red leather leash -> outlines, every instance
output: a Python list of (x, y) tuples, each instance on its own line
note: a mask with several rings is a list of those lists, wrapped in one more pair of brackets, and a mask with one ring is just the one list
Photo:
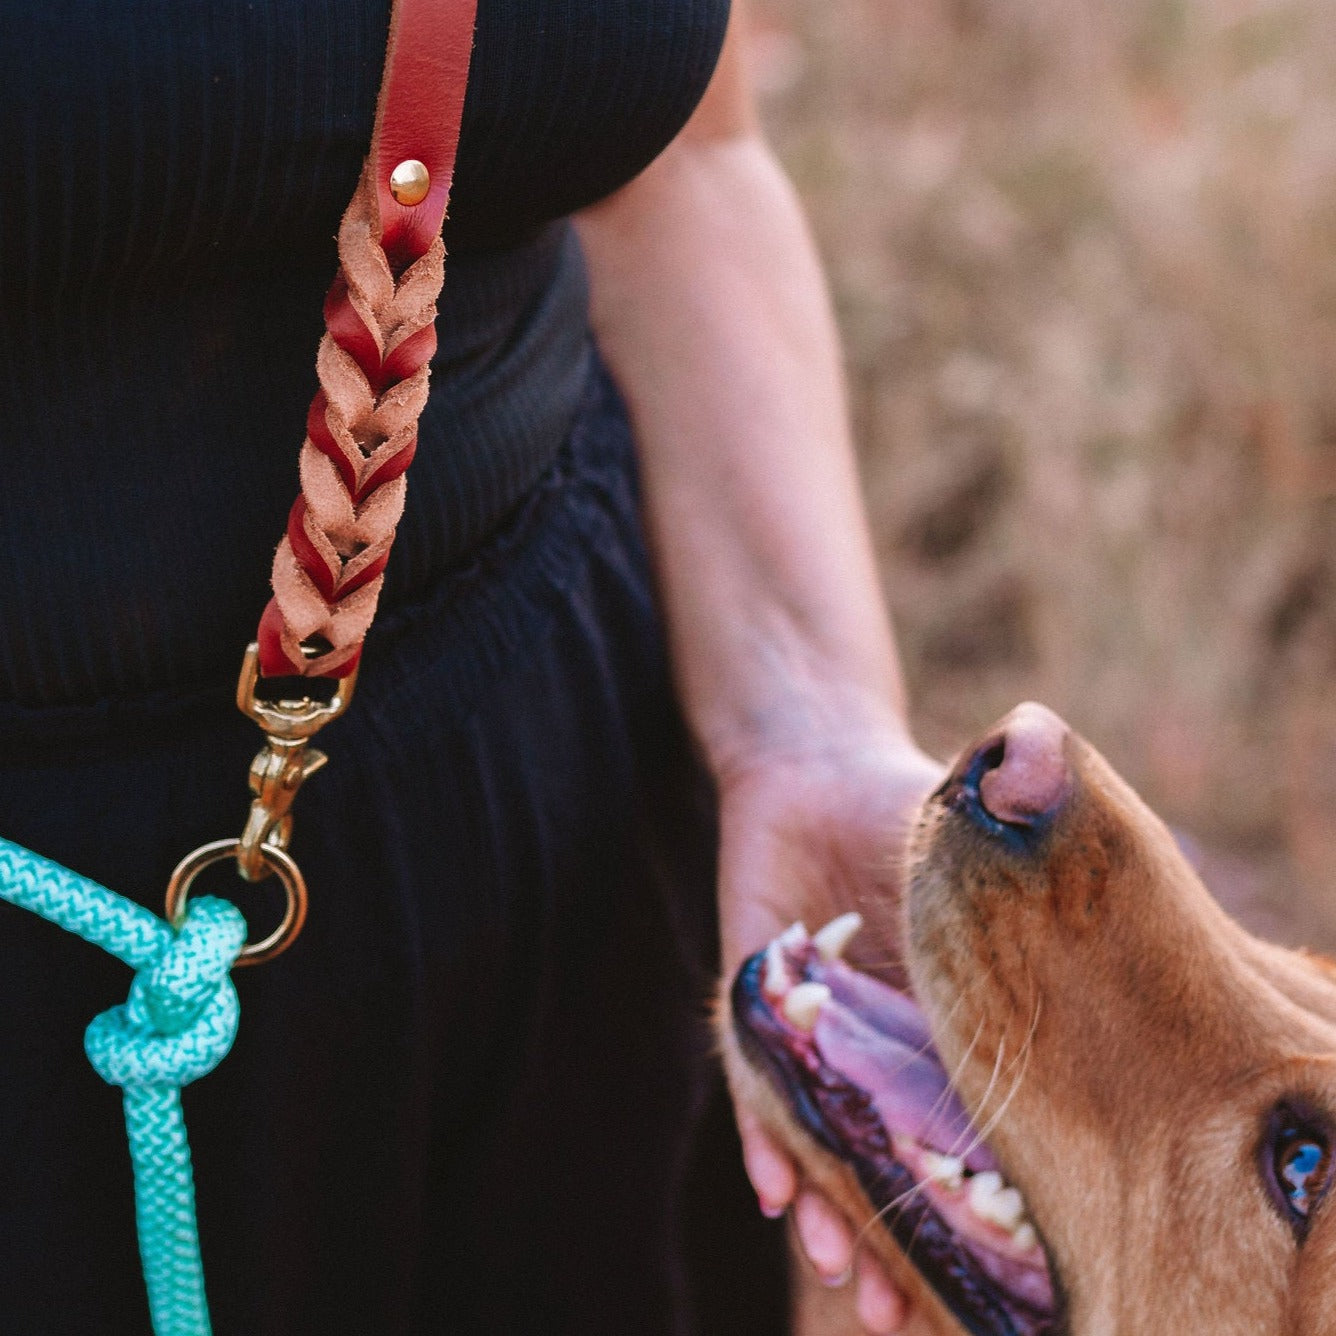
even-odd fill
[[(301, 488), (273, 562), (273, 594), (244, 658), (236, 703), (267, 735), (250, 768), (251, 808), (242, 836), (203, 844), (180, 861), (168, 882), (165, 916), (174, 924), (183, 923), (193, 882), (211, 864), (234, 858), (241, 876), (253, 882), (276, 874), (287, 895), (283, 921), (269, 937), (243, 947), (237, 963), (260, 963), (284, 951), (300, 932), (307, 909), (307, 884), (288, 850), (295, 794), (327, 758), (308, 744), (317, 732), (348, 708), (363, 640), (376, 610), (384, 570), (404, 501), (406, 472), (415, 452), (418, 420), (427, 400), (428, 365), (436, 346), (434, 322), (446, 259), (441, 237), (459, 137), (477, 0), (395, 0), (373, 139), (359, 184), (341, 222), (338, 240), (340, 267), (324, 303), (326, 328), (316, 358), (320, 385), (309, 410), (300, 459)], [(266, 699), (256, 688), (259, 676), (339, 678), (333, 698)]]
[(428, 364), (436, 346), (434, 316), (444, 274), (444, 249), (440, 239), (454, 168), (476, 16), (476, 0), (395, 0), (374, 132), (362, 179), (339, 228), (340, 267), (324, 303), (326, 331), (316, 358), (321, 387), (311, 404), (300, 459), (301, 489), (273, 563), (273, 596), (262, 617), (258, 635), (260, 673), (343, 678), (354, 672), (378, 599), (388, 554), (404, 502), (404, 474), (415, 452), (417, 422), (426, 400)]
[[(376, 182), (376, 196), (382, 223), (381, 240), (387, 252), (416, 258), (425, 253), (443, 228), (458, 144), (476, 15), (476, 0), (397, 0), (370, 154)], [(431, 181), (424, 200), (410, 207), (399, 203), (390, 185), (396, 166), (407, 161), (419, 161), (426, 166)]]

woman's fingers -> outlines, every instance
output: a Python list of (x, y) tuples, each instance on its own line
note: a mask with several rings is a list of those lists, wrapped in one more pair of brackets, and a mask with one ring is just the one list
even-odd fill
[(738, 1107), (737, 1117), (745, 1168), (758, 1197), (762, 1212), (771, 1219), (781, 1216), (790, 1205), (797, 1189), (796, 1171), (792, 1160), (761, 1127), (756, 1117), (743, 1107)]
[(853, 1259), (853, 1235), (848, 1223), (826, 1198), (806, 1189), (797, 1196), (793, 1210), (793, 1219), (800, 1243), (821, 1278), (828, 1284), (838, 1284), (847, 1278)]
[(780, 1216), (792, 1205), (794, 1225), (801, 1245), (821, 1279), (828, 1284), (841, 1283), (852, 1271), (856, 1281), (856, 1309), (859, 1321), (869, 1336), (894, 1336), (908, 1318), (908, 1306), (880, 1263), (865, 1250), (854, 1256), (854, 1235), (848, 1222), (827, 1198), (812, 1190), (798, 1191), (796, 1170), (793, 1161), (746, 1108), (737, 1110), (744, 1162), (764, 1214), (773, 1218)]
[(892, 1283), (884, 1268), (871, 1254), (864, 1250), (859, 1253), (854, 1266), (856, 1285), (856, 1308), (858, 1319), (870, 1336), (891, 1336), (900, 1331), (908, 1316), (908, 1306), (904, 1298)]

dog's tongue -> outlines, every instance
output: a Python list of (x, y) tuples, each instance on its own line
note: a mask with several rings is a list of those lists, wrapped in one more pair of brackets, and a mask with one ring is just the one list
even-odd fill
[(969, 1116), (956, 1096), (930, 1038), (926, 1018), (910, 998), (838, 961), (810, 962), (805, 977), (828, 986), (832, 995), (821, 1009), (811, 1036), (824, 1061), (872, 1098), (885, 1131), (961, 1159), (973, 1171), (996, 1168), (995, 1158), (975, 1134)]
[(932, 1045), (931, 1031), (925, 1014), (909, 996), (889, 987), (872, 976), (850, 967), (842, 959), (826, 960), (817, 955), (808, 964), (806, 977), (826, 984), (831, 989), (833, 1000), (862, 1017), (871, 1026), (915, 1050), (930, 1049)]

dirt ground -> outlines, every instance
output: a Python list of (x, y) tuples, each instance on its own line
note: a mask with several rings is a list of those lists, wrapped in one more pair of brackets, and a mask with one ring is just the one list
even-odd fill
[(1336, 8), (1305, 0), (754, 0), (761, 21), (752, 54), (771, 136), (804, 196), (826, 259), (845, 336), (857, 434), (889, 601), (897, 621), (921, 738), (944, 755), (1023, 697), (1048, 702), (1095, 742), (1166, 818), (1201, 841), (1209, 881), (1250, 924), (1284, 939), (1336, 946), (1336, 246)]

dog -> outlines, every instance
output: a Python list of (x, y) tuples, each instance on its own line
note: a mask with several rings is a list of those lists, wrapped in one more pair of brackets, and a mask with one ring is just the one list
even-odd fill
[(963, 753), (923, 807), (910, 841), (902, 912), (907, 989), (898, 989), (844, 962), (859, 916), (845, 915), (811, 935), (798, 924), (744, 964), (723, 1000), (721, 1038), (732, 1089), (796, 1155), (807, 1177), (867, 1227), (863, 1236), (937, 1332), (989, 1336), (1325, 1336), (1336, 1333), (1336, 1193), (1329, 1193), (1336, 1128), (1336, 968), (1323, 959), (1256, 940), (1231, 920), (1206, 891), (1169, 832), (1095, 750), (1041, 705), (1021, 705)]

